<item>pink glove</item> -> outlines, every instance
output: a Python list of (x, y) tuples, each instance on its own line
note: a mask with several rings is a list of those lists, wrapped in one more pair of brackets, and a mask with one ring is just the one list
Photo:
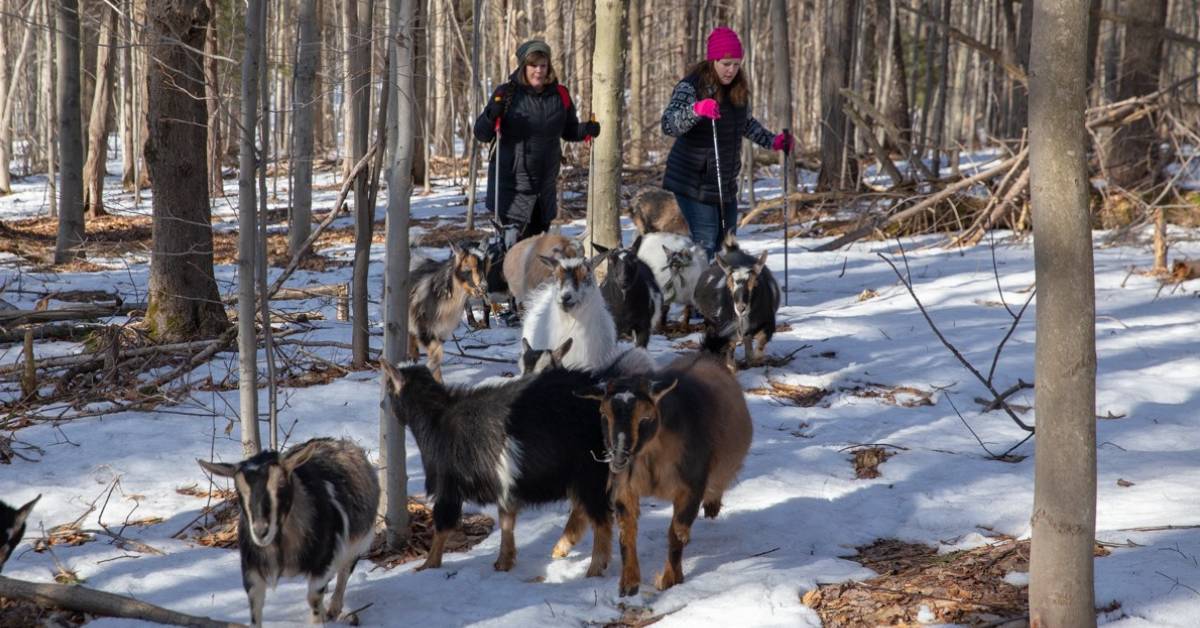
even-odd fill
[(720, 107), (716, 100), (710, 98), (698, 101), (693, 106), (694, 113), (698, 116), (715, 120), (720, 118)]
[(789, 133), (785, 132), (779, 134), (774, 138), (772, 146), (773, 150), (779, 151), (781, 150), (789, 154), (794, 146), (794, 137)]

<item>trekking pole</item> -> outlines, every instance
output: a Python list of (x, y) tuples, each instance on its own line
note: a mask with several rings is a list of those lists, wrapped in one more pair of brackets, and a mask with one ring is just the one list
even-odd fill
[[(784, 240), (784, 304), (788, 306), (789, 282), (789, 237), (790, 189), (791, 178), (790, 157), (791, 146), (787, 145), (783, 151), (782, 160), (783, 190), (784, 197), (783, 212)], [(790, 138), (790, 130), (785, 128), (782, 133)]]
[(718, 219), (720, 242), (715, 243), (719, 245), (725, 240), (724, 210), (723, 189), (721, 175), (718, 140), (716, 124), (717, 120), (715, 118), (711, 120), (712, 122), (712, 130), (718, 192), (719, 198)]
[[(595, 156), (594, 146), (590, 146), (593, 139), (591, 135), (585, 135), (584, 142), (589, 148), (588, 198), (587, 207), (587, 228), (589, 239), (589, 247), (588, 256), (595, 255), (594, 236), (595, 226), (594, 205), (592, 193)], [(596, 119), (594, 111), (589, 114), (589, 122), (595, 122)]]
[(503, 227), (500, 222), (499, 211), (500, 206), (499, 201), (500, 175), (499, 160), (500, 162), (501, 119), (498, 115), (494, 124), (495, 138), (493, 153), (493, 157), (495, 173), (494, 178), (494, 193), (493, 224), (498, 231), (504, 249), (508, 249)]

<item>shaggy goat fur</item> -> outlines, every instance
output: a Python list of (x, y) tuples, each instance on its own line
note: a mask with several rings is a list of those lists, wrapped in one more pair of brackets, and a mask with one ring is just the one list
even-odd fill
[(606, 366), (617, 339), (614, 321), (594, 280), (589, 264), (583, 258), (541, 257), (540, 262), (553, 269), (552, 279), (531, 296), (523, 322), (522, 335), (532, 347), (541, 348), (560, 347), (568, 338), (573, 339), (572, 349), (563, 357), (563, 365), (568, 368), (595, 370)]
[(512, 297), (517, 304), (527, 304), (532, 293), (551, 278), (553, 270), (538, 260), (542, 257), (558, 257), (573, 258), (582, 256), (582, 250), (572, 241), (562, 235), (545, 233), (518, 242), (510, 248), (503, 260), (503, 274)]
[[(380, 493), (377, 475), (361, 448), (349, 441), (319, 438), (294, 446), (282, 455), (274, 451), (264, 451), (235, 465), (198, 461), (201, 467), (216, 476), (232, 477), (236, 488), (241, 515), (237, 529), (244, 587), (250, 601), (251, 625), (260, 626), (267, 587), (273, 589), (279, 578), (300, 575), (308, 577), (308, 600), (313, 624), (337, 618), (342, 609), (346, 584), (360, 556), (370, 548), (374, 535), (373, 529)], [(337, 583), (327, 612), (322, 608), (327, 585), (336, 573)]]
[[(491, 314), (499, 314), (501, 305), (510, 299), (508, 285), (503, 274), (503, 263), (506, 253), (502, 238), (498, 236), (491, 236), (481, 247), (483, 255), (483, 272), (485, 291), (482, 297), (477, 299), (468, 298), (465, 310), (468, 325), (474, 328), (490, 328), (490, 322)], [(483, 314), (481, 322), (477, 322), (474, 315), (473, 304), (476, 300), (483, 305)]]
[(739, 472), (751, 443), (753, 426), (744, 395), (735, 377), (710, 356), (694, 354), (679, 358), (654, 376), (624, 377), (599, 385), (589, 397), (599, 400), (604, 423), (605, 458), (611, 472), (613, 497), (620, 530), (622, 569), (619, 588), (620, 596), (637, 594), (641, 577), (636, 546), (640, 497), (651, 496), (673, 502), (674, 512), (667, 531), (669, 556), (655, 583), (660, 591), (684, 581), (681, 567), (682, 551), (690, 539), (690, 528), (703, 504), (705, 517), (715, 518), (720, 511), (723, 494)]
[(776, 316), (780, 303), (780, 288), (766, 264), (766, 251), (756, 258), (738, 247), (731, 235), (726, 241), (724, 248), (701, 276), (694, 295), (696, 304), (705, 320), (705, 330), (702, 345), (704, 350), (724, 357), (730, 369), (735, 371), (734, 352), (736, 344), (743, 343), (747, 365), (753, 366), (755, 362), (754, 341), (758, 342), (757, 353), (763, 353), (776, 328)]
[[(525, 505), (548, 503), (570, 498), (592, 522), (595, 538), (588, 576), (602, 575), (611, 554), (611, 515), (607, 469), (593, 458), (603, 447), (597, 403), (574, 395), (574, 391), (594, 386), (597, 380), (587, 372), (553, 369), (492, 386), (482, 386), (471, 389), (443, 386), (422, 366), (395, 367), (385, 361), (380, 364), (387, 382), (388, 400), (401, 424), (408, 426), (420, 450), (426, 479), (426, 492), (432, 497), (435, 534), (427, 559), (419, 569), (440, 567), (446, 539), (459, 522), (464, 500), (499, 506), (502, 548), (493, 567), (503, 572), (512, 568), (516, 552), (513, 534), (517, 512)], [(582, 532), (582, 525), (567, 530), (556, 546), (555, 556), (566, 555), (557, 548), (572, 546)]]
[(630, 334), (635, 344), (643, 348), (647, 346), (651, 332), (657, 328), (663, 305), (663, 296), (651, 268), (636, 255), (641, 242), (639, 238), (629, 249), (621, 248), (605, 250), (597, 244), (596, 249), (603, 252), (602, 259), (607, 262), (607, 271), (600, 288), (619, 334)]
[[(606, 362), (605, 367), (597, 372), (597, 376), (602, 378), (647, 373), (652, 373), (657, 367), (653, 357), (644, 348), (617, 345)], [(556, 349), (536, 349), (529, 345), (528, 341), (522, 337), (522, 352), (518, 361), (521, 369), (521, 375), (528, 375), (554, 368), (564, 368), (563, 360), (574, 342), (570, 337)]]
[(707, 265), (705, 252), (703, 248), (688, 237), (672, 233), (650, 233), (641, 237), (641, 244), (637, 250), (638, 257), (649, 266), (662, 292), (663, 300), (660, 323), (660, 327), (665, 327), (669, 307), (673, 302), (683, 306), (683, 316), (682, 321), (685, 325), (690, 317), (691, 308), (695, 305), (694, 296), (695, 288)]
[(410, 272), (408, 280), (409, 300), (410, 359), (417, 360), (420, 350), (426, 351), (428, 365), (436, 378), (441, 379), (442, 342), (450, 337), (459, 323), (468, 295), (482, 297), (486, 288), (485, 274), (485, 252), (475, 243), (454, 244), (451, 257), (443, 261), (425, 260)]
[(25, 530), (27, 517), (41, 497), (40, 494), (19, 508), (13, 509), (0, 500), (0, 570), (23, 537)]
[(673, 233), (690, 237), (690, 229), (678, 205), (674, 193), (658, 188), (647, 187), (640, 190), (635, 196), (629, 210), (631, 219), (640, 234), (659, 233)]

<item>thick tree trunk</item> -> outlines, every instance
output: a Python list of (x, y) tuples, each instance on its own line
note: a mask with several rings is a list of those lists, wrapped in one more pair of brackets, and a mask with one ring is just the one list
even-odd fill
[(564, 42), (564, 33), (561, 0), (546, 0), (543, 4), (545, 16), (545, 40), (551, 48), (552, 56), (556, 63), (556, 70), (560, 71), (560, 78), (563, 78), (561, 72), (566, 70), (565, 62), (568, 57)]
[(83, 154), (80, 111), (80, 32), (77, 0), (60, 0), (57, 20), (58, 42), (57, 64), (58, 72), (59, 148), (61, 173), (59, 207), (59, 217), (55, 253), (55, 264), (61, 264), (82, 256), (81, 245), (84, 237), (82, 172)]
[(102, 4), (100, 8), (102, 19), (96, 54), (95, 84), (88, 127), (87, 156), (83, 170), (85, 211), (89, 219), (105, 214), (103, 203), (103, 187), (106, 170), (107, 145), (109, 111), (114, 73), (113, 52), (116, 41), (117, 17), (116, 11)]
[(624, 3), (620, 0), (598, 0), (595, 5), (596, 15), (595, 46), (592, 64), (592, 84), (594, 88), (591, 108), (603, 125), (603, 131), (593, 142), (595, 172), (592, 176), (592, 212), (589, 228), (595, 242), (609, 248), (621, 246), (620, 221), (623, 110), (622, 105), (625, 89), (624, 76)]
[[(1123, 13), (1139, 18), (1125, 26), (1125, 52), (1121, 65), (1121, 76), (1118, 101), (1147, 94), (1158, 89), (1163, 50), (1161, 30), (1166, 24), (1168, 0), (1127, 0), (1121, 4)], [(1157, 162), (1156, 115), (1151, 114), (1118, 128), (1111, 138), (1107, 149), (1108, 169), (1111, 179), (1110, 183), (1121, 188), (1133, 188), (1140, 183), (1152, 181)]]
[[(386, 227), (386, 259), (383, 304), (384, 330), (382, 359), (394, 364), (404, 361), (408, 342), (408, 299), (407, 282), (409, 270), (409, 213), (413, 182), (410, 163), (415, 147), (413, 111), (414, 19), (416, 0), (389, 0), (389, 53), (391, 57), (389, 81), (393, 82), (397, 93), (388, 112), (389, 192)], [(380, 481), (383, 491), (380, 509), (385, 524), (384, 539), (389, 547), (399, 549), (406, 543), (409, 535), (405, 435), (404, 427), (393, 413), (391, 404), (382, 402), (380, 416)], [(385, 401), (388, 393), (388, 381), (383, 377), (381, 394)], [(480, 15), (475, 12), (476, 24)]]
[(852, 187), (856, 176), (855, 161), (847, 155), (852, 135), (843, 108), (843, 98), (839, 92), (849, 84), (851, 54), (853, 49), (853, 29), (857, 0), (847, 0), (828, 7), (824, 24), (824, 45), (821, 64), (821, 109), (822, 113), (820, 137), (821, 168), (818, 179), (818, 186), (823, 189), (843, 190)]
[(259, 101), (259, 66), (263, 43), (264, 29), (260, 19), (264, 14), (266, 0), (250, 0), (247, 5), (244, 21), (244, 48), (242, 66), (239, 159), (239, 189), (238, 292), (239, 410), (241, 421), (241, 439), (244, 457), (254, 456), (262, 447), (258, 421), (258, 398), (257, 341), (255, 321), (255, 285), (257, 218), (256, 170), (259, 164), (254, 143)]
[[(371, 45), (370, 36), (373, 13), (368, 0), (344, 0), (345, 18), (351, 28), (352, 38), (350, 75), (352, 87), (349, 109), (354, 118), (351, 154), (354, 163), (366, 154), (369, 129), (371, 72)], [(355, 184), (355, 251), (352, 278), (352, 330), (353, 364), (358, 369), (366, 364), (369, 345), (368, 330), (368, 284), (369, 256), (372, 234), (374, 208), (368, 203), (369, 191), (369, 177), (360, 174)]]
[(150, 4), (147, 17), (150, 25), (149, 114), (154, 121), (145, 152), (153, 182), (153, 248), (149, 281), (149, 304), (146, 316), (152, 337), (164, 341), (177, 341), (221, 333), (229, 324), (213, 276), (212, 234), (205, 150), (207, 112), (204, 99), (201, 55), (209, 14), (203, 0), (178, 0), (172, 3)]
[(1084, 126), (1087, 87), (1085, 63), (1087, 28), (1089, 0), (1038, 0), (1033, 21), (1030, 85), (1030, 186), (1034, 220), (1035, 264), (1037, 291), (1035, 367), (1037, 427), (1029, 602), (1031, 626), (1094, 626), (1093, 559), (1096, 514), (1095, 327), (1095, 298), (1091, 230), (1088, 206), (1087, 135)]
[(293, 178), (291, 223), (289, 229), (289, 251), (294, 255), (306, 240), (311, 232), (312, 171), (314, 134), (313, 121), (318, 101), (313, 89), (321, 51), (321, 39), (317, 9), (317, 0), (301, 0), (299, 7), (299, 47), (295, 71), (293, 104), (295, 108), (293, 120), (294, 129), (293, 150)]

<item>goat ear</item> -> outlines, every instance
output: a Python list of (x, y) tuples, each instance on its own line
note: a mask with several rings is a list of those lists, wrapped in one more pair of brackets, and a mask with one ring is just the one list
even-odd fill
[(290, 475), (298, 468), (310, 460), (316, 451), (319, 445), (319, 441), (311, 441), (298, 450), (294, 449), (288, 452), (285, 457), (281, 460), (281, 464), (286, 474)]
[(754, 273), (757, 274), (761, 272), (766, 265), (768, 253), (767, 251), (763, 251), (760, 255), (754, 267)]
[(731, 230), (725, 233), (722, 245), (723, 249), (730, 250), (739, 248), (734, 232)]
[(731, 275), (731, 267), (722, 256), (718, 254), (715, 257), (714, 261), (726, 276)]
[(531, 352), (533, 348), (525, 337), (521, 337), (521, 353), (524, 354)]
[(402, 373), (385, 358), (381, 358), (379, 363), (383, 376), (388, 383), (388, 390), (393, 394), (398, 394), (402, 391), (404, 384), (404, 377)]
[(43, 495), (39, 494), (33, 499), (18, 509), (15, 515), (11, 528), (14, 530), (19, 529), (25, 522), (28, 516)]
[(236, 465), (224, 463), (216, 463), (207, 461), (200, 459), (196, 459), (201, 468), (213, 475), (223, 477), (231, 477), (235, 475), (237, 469)]
[(610, 248), (598, 243), (592, 243), (592, 247), (595, 252), (603, 253), (607, 253), (612, 249)]
[(662, 398), (675, 389), (678, 383), (678, 379), (674, 379), (668, 384), (661, 382), (651, 382), (650, 387), (650, 396), (653, 403), (657, 406)]
[(568, 337), (559, 347), (552, 351), (551, 355), (554, 361), (561, 363), (564, 357), (570, 350), (573, 344), (573, 338)]
[(542, 263), (551, 268), (555, 268), (558, 264), (557, 258), (538, 254), (538, 258)]
[(640, 249), (642, 242), (642, 236), (639, 234), (635, 239), (630, 246), (630, 250), (635, 256)]

